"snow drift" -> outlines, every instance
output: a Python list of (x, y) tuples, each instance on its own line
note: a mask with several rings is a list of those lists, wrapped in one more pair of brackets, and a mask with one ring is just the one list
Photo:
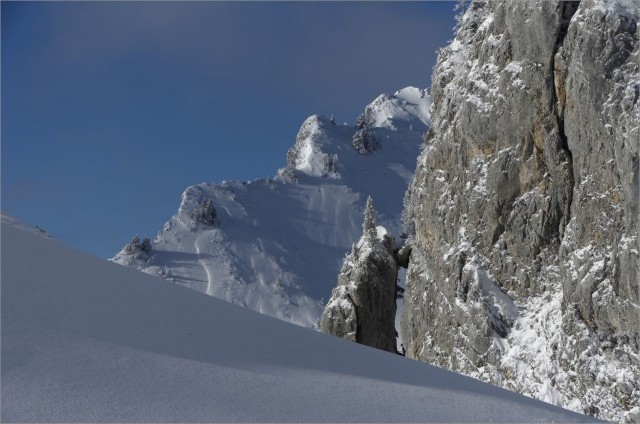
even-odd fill
[(315, 422), (469, 421), (522, 422), (546, 421), (579, 422), (589, 418), (455, 374), (280, 321), (128, 268), (73, 251), (10, 218), (2, 216), (2, 420), (17, 422), (189, 422), (206, 421)]

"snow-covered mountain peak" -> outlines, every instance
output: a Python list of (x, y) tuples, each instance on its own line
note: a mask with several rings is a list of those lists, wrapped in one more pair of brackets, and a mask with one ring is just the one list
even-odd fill
[(312, 115), (302, 124), (293, 147), (288, 152), (286, 166), (278, 171), (276, 177), (247, 182), (226, 181), (218, 185), (204, 183), (188, 187), (181, 197), (179, 210), (164, 226), (153, 241), (134, 240), (114, 257), (115, 262), (136, 268), (191, 288), (303, 326), (315, 327), (323, 309), (322, 301), (331, 291), (345, 254), (360, 237), (365, 200), (370, 196), (376, 201), (378, 223), (394, 234), (400, 234), (402, 198), (411, 179), (426, 129), (424, 109), (430, 100), (424, 91), (407, 87), (392, 96), (379, 97), (365, 109), (376, 119), (359, 127), (337, 124), (323, 115)]
[(393, 94), (395, 95), (382, 94), (366, 107), (363, 117), (364, 121), (369, 127), (376, 128), (384, 128), (392, 130), (403, 129), (425, 130), (430, 123), (430, 116), (431, 98), (426, 89), (421, 89), (413, 87), (406, 87)]
[[(296, 142), (288, 152), (286, 169), (299, 171), (310, 176), (338, 178), (339, 174), (336, 167), (337, 156), (337, 150), (340, 150), (334, 141), (346, 138), (353, 133), (353, 128), (345, 126), (337, 127), (334, 122), (322, 115), (315, 114), (311, 116), (304, 121), (296, 137)], [(285, 170), (281, 170), (278, 174), (283, 174)]]
[(397, 91), (394, 95), (382, 94), (367, 106), (355, 123), (355, 127), (344, 125), (337, 126), (334, 121), (322, 115), (312, 115), (304, 121), (296, 138), (296, 142), (287, 155), (287, 166), (278, 172), (278, 177), (288, 179), (299, 173), (309, 176), (329, 178), (340, 178), (345, 167), (358, 169), (358, 165), (352, 166), (351, 162), (361, 160), (358, 156), (369, 156), (384, 148), (385, 144), (402, 142), (404, 137), (397, 137), (388, 132), (409, 131), (421, 134), (426, 131), (430, 122), (429, 110), (431, 103), (431, 98), (426, 89), (420, 89), (413, 87), (407, 87)]

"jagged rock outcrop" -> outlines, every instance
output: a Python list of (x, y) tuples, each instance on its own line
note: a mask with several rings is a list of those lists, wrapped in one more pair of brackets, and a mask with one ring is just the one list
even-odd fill
[(152, 249), (150, 238), (146, 237), (141, 241), (139, 237), (135, 236), (128, 245), (124, 247), (125, 252), (133, 258), (140, 260), (147, 260)]
[(215, 208), (211, 199), (206, 199), (197, 207), (193, 209), (190, 216), (192, 220), (194, 225), (203, 225), (213, 227), (219, 225), (219, 222), (217, 216), (217, 212)]
[(462, 18), (453, 43), (441, 51), (433, 77), (432, 125), (407, 197), (405, 214), (412, 249), (407, 276), (401, 333), (409, 357), (452, 369), (564, 407), (615, 421), (640, 421), (640, 311), (638, 295), (638, 172), (640, 141), (638, 3), (622, 0), (576, 2), (572, 1), (473, 1)]
[(338, 282), (320, 320), (320, 328), (322, 332), (353, 341), (361, 344), (396, 353), (396, 333), (395, 326), (396, 304), (396, 292), (398, 269), (395, 254), (395, 239), (380, 226), (377, 231), (372, 216), (372, 204), (369, 197), (365, 211), (364, 234), (358, 243), (353, 245), (351, 253), (346, 257), (338, 277)]

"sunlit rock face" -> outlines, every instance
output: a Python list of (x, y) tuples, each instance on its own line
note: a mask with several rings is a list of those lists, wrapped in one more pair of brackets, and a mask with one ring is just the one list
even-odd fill
[(405, 212), (412, 250), (409, 262), (401, 330), (407, 356), (470, 375), (534, 397), (609, 420), (636, 423), (640, 418), (638, 254), (638, 179), (640, 132), (638, 33), (639, 4), (625, 0), (569, 2), (533, 1), (474, 1), (462, 17), (454, 41), (440, 52), (432, 83), (432, 124), (408, 194)]

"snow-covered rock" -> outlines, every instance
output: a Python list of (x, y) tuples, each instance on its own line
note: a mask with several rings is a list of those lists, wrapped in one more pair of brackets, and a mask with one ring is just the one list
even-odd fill
[(494, 1), (473, 1), (461, 21), (454, 41), (440, 52), (432, 83), (432, 125), (409, 192), (405, 214), (414, 239), (407, 275), (402, 333), (408, 356), (455, 370), (550, 402), (613, 421), (640, 422), (640, 361), (639, 244), (638, 233), (640, 121), (639, 3), (625, 0), (543, 1)]
[(325, 308), (320, 323), (320, 328), (322, 332), (386, 351), (396, 353), (396, 332), (395, 328), (398, 267), (395, 255), (395, 239), (381, 226), (375, 227), (375, 212), (371, 199), (369, 199), (365, 211), (363, 234), (358, 243), (353, 245), (351, 253), (345, 258), (338, 277), (337, 287), (333, 289), (331, 298)]
[(366, 129), (379, 145), (366, 155), (354, 149), (354, 135), (360, 130), (352, 126), (338, 125), (320, 115), (311, 116), (302, 124), (294, 145), (288, 152), (286, 166), (278, 171), (276, 177), (247, 182), (229, 181), (216, 185), (205, 183), (186, 188), (178, 211), (152, 241), (149, 255), (135, 257), (122, 250), (112, 260), (165, 278), (176, 283), (287, 321), (308, 327), (316, 327), (323, 310), (323, 304), (335, 283), (344, 255), (359, 238), (365, 200), (370, 194), (377, 203), (379, 224), (400, 235), (402, 198), (411, 179), (429, 121), (430, 97), (425, 90), (408, 87), (392, 95), (382, 95), (365, 109), (371, 120)]

